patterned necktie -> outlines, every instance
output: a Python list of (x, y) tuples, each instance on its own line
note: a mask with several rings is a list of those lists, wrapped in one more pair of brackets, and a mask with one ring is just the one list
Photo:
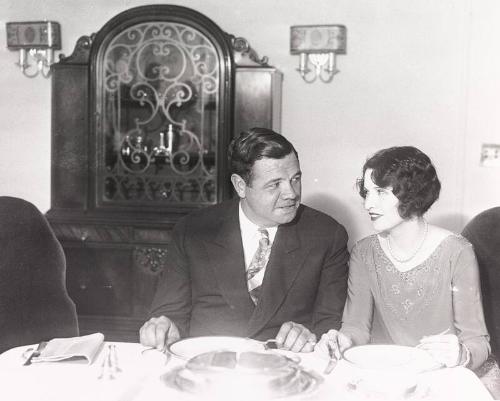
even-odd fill
[(262, 281), (265, 269), (271, 250), (268, 231), (265, 229), (258, 229), (261, 236), (259, 240), (259, 245), (247, 270), (247, 284), (249, 293), (254, 303), (257, 304), (259, 299)]

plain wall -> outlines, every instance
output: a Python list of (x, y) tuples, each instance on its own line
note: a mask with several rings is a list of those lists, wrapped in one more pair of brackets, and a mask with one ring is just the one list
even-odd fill
[[(441, 197), (428, 214), (429, 220), (458, 232), (476, 212), (500, 204), (500, 169), (480, 167), (479, 162), (482, 143), (500, 143), (500, 54), (497, 43), (500, 36), (500, 2), (493, 0), (354, 0), (255, 0), (251, 1), (185, 0), (171, 3), (193, 8), (211, 18), (226, 32), (246, 38), (258, 53), (283, 72), (282, 132), (295, 144), (299, 152), (303, 173), (303, 201), (328, 213), (345, 225), (350, 235), (350, 244), (373, 231), (355, 187), (364, 159), (381, 148), (396, 145), (415, 145), (425, 152), (434, 160), (443, 185)], [(15, 65), (18, 55), (6, 49), (5, 22), (46, 19), (60, 22), (62, 30), (63, 54), (71, 54), (78, 37), (96, 32), (110, 19), (120, 12), (132, 7), (163, 2), (159, 1), (118, 0), (56, 1), (0, 0), (1, 17), (0, 36), (0, 84), (4, 97), (0, 105), (0, 120), (3, 128), (0, 137), (0, 194), (22, 197), (34, 203), (43, 211), (50, 209), (50, 125), (51, 79), (24, 77)], [(289, 32), (292, 25), (343, 23), (348, 28), (347, 55), (338, 57), (339, 73), (332, 83), (304, 83), (297, 72), (298, 57), (289, 54)]]

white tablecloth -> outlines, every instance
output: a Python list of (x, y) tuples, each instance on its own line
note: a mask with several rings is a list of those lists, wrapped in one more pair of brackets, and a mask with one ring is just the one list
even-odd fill
[[(189, 398), (170, 388), (161, 380), (161, 376), (184, 362), (173, 357), (166, 366), (164, 356), (156, 352), (140, 353), (145, 348), (138, 344), (128, 343), (111, 343), (117, 346), (118, 361), (121, 372), (113, 379), (99, 379), (105, 347), (92, 365), (73, 362), (35, 363), (28, 366), (23, 366), (22, 354), (29, 346), (13, 348), (0, 355), (0, 399), (12, 401), (59, 401), (131, 401), (180, 400)], [(405, 399), (410, 400), (493, 400), (479, 379), (468, 369), (458, 367), (430, 372), (421, 375), (417, 391)], [(317, 390), (305, 397), (293, 397), (294, 400), (304, 398), (310, 401), (337, 400), (372, 400), (347, 388), (347, 370), (341, 361), (331, 374), (324, 377), (324, 381)], [(327, 363), (313, 354), (300, 354), (303, 366), (308, 369), (313, 369), (320, 374)]]

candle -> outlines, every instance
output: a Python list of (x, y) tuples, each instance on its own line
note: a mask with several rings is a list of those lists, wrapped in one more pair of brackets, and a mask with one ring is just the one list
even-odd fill
[(304, 73), (306, 68), (306, 54), (304, 53), (300, 53), (299, 70), (300, 73)]
[(168, 149), (169, 153), (173, 153), (173, 135), (172, 124), (169, 124), (167, 135), (168, 139)]

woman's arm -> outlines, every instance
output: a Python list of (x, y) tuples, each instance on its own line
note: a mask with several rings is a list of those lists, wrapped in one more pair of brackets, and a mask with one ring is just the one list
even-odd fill
[(454, 262), (455, 264), (452, 279), (452, 287), (454, 322), (459, 340), (467, 349), (470, 353), (470, 361), (468, 365), (471, 369), (475, 369), (482, 365), (488, 357), (490, 352), (489, 338), (485, 324), (481, 296), (479, 270), (477, 262), (472, 246), (467, 243), (462, 249)]
[(365, 344), (369, 342), (371, 329), (374, 303), (370, 287), (370, 280), (368, 268), (364, 262), (360, 252), (360, 248), (357, 244), (352, 251), (349, 264), (348, 289), (348, 293), (343, 315), (341, 332), (351, 338), (355, 346)]

